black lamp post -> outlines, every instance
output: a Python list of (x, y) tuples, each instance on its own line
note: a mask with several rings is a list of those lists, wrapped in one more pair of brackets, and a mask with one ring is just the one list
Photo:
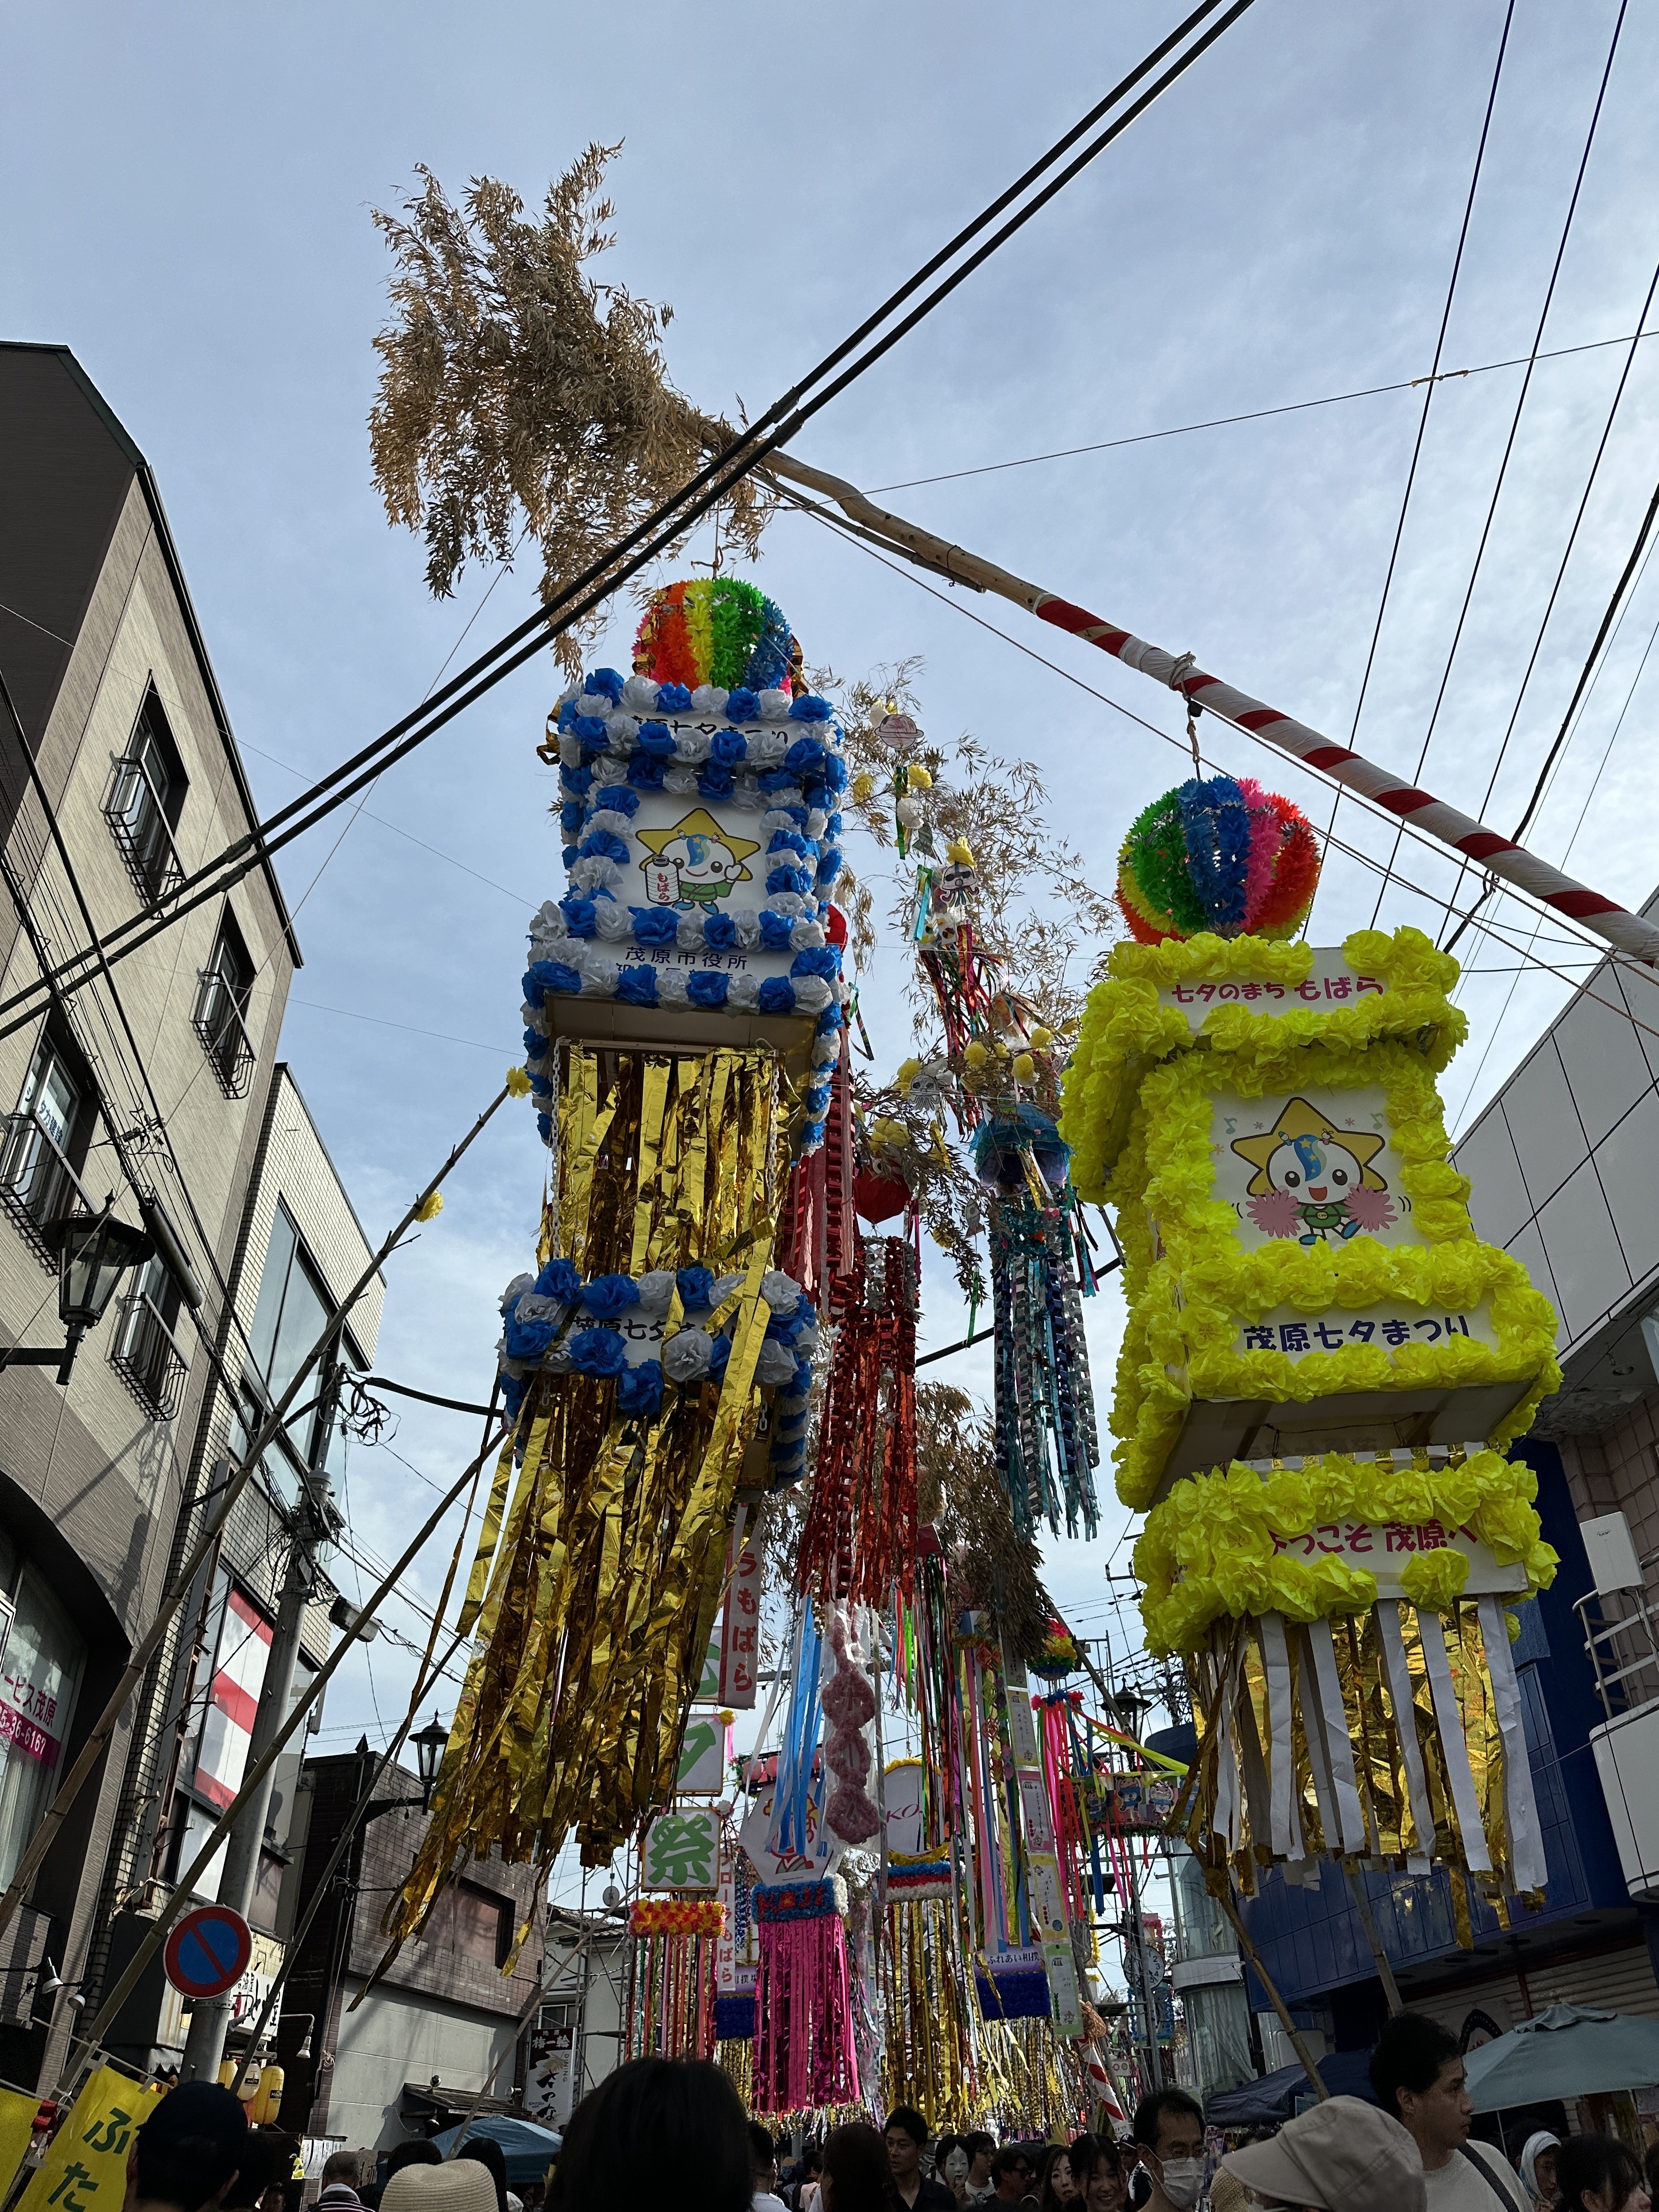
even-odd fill
[(422, 1796), (422, 1809), (429, 1809), (449, 1731), (440, 1721), (434, 1710), (433, 1721), (414, 1735)]
[(67, 1384), (81, 1340), (99, 1322), (125, 1273), (152, 1256), (155, 1244), (148, 1233), (116, 1220), (107, 1206), (100, 1215), (75, 1214), (43, 1225), (41, 1235), (59, 1259), (58, 1310), (67, 1336), (62, 1347), (11, 1347), (0, 1352), (0, 1366), (14, 1364), (46, 1364), (58, 1362), (57, 1383)]

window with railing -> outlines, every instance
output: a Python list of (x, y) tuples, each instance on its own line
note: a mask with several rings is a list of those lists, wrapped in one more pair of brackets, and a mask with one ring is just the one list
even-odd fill
[(258, 1057), (245, 1020), (252, 991), (254, 969), (238, 927), (227, 908), (209, 965), (201, 971), (193, 1021), (221, 1087), (228, 1098), (245, 1096)]
[(87, 1093), (55, 1042), (44, 1037), (32, 1061), (17, 1111), (0, 1119), (4, 1140), (0, 1146), (0, 1203), (44, 1266), (56, 1271), (58, 1260), (43, 1234), (48, 1224), (76, 1210), (92, 1210), (72, 1163), (72, 1153), (81, 1135)]
[(177, 1413), (188, 1364), (170, 1326), (177, 1310), (178, 1293), (161, 1259), (154, 1258), (144, 1267), (137, 1285), (122, 1303), (110, 1354), (111, 1363), (144, 1410), (157, 1419), (170, 1419)]
[(125, 753), (115, 760), (102, 808), (136, 889), (147, 905), (161, 900), (176, 886), (185, 873), (173, 838), (187, 786), (181, 763), (156, 691), (149, 687)]

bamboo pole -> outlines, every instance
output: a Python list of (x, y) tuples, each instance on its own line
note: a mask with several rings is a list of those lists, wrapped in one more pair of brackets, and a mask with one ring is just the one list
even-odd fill
[(805, 486), (834, 501), (858, 534), (898, 550), (921, 566), (973, 589), (994, 592), (1176, 692), (1188, 703), (1260, 738), (1443, 842), (1528, 896), (1575, 920), (1617, 948), (1650, 964), (1659, 964), (1659, 927), (1564, 874), (1523, 848), (1291, 717), (1196, 667), (1192, 654), (1176, 655), (878, 507), (847, 482), (776, 450), (768, 457), (759, 473)]
[(1249, 1934), (1229, 1887), (1228, 1892), (1218, 1899), (1233, 1929), (1243, 1954), (1262, 1984), (1281, 2025), (1321, 2101), (1330, 2096), (1315, 2061)]

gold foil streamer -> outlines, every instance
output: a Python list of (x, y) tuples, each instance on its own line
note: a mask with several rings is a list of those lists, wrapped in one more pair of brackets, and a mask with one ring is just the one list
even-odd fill
[(769, 1316), (759, 1283), (771, 1263), (778, 1068), (766, 1049), (686, 1055), (599, 1053), (572, 1046), (561, 1073), (558, 1242), (586, 1275), (727, 1261), (740, 1247), (744, 1264), (730, 1357), (722, 1382), (668, 1390), (656, 1419), (619, 1417), (613, 1384), (574, 1373), (539, 1376), (532, 1385), (533, 1419), (509, 1507), (510, 1455), (499, 1465), (467, 1597), (476, 1641), (416, 1866), (386, 1916), (395, 1952), (469, 1854), (526, 1863), (550, 1856), (574, 1826), (587, 1864), (603, 1864), (672, 1790), (678, 1751), (718, 1591), (734, 1491), (758, 1411), (753, 1376)]

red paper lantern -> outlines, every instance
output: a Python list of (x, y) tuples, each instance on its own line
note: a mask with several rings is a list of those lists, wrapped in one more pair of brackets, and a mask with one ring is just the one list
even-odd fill
[(902, 1181), (863, 1170), (854, 1177), (854, 1202), (858, 1215), (873, 1225), (902, 1212), (909, 1206), (912, 1194)]

